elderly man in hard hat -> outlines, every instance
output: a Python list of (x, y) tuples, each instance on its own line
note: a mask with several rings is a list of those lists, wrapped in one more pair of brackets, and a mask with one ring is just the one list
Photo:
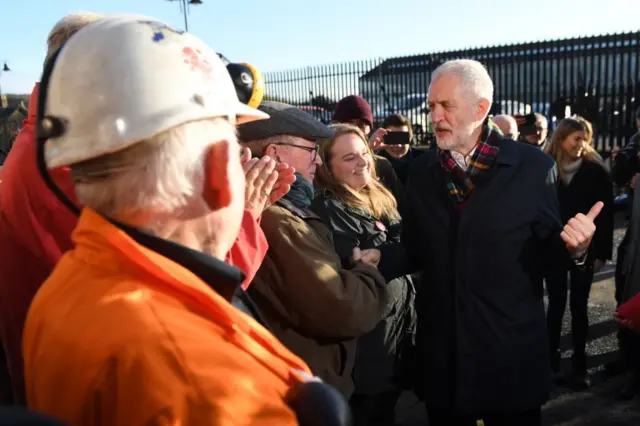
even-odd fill
[(311, 376), (307, 366), (250, 316), (234, 308), (230, 301), (244, 277), (240, 270), (221, 261), (236, 239), (243, 215), (246, 185), (233, 123), (266, 118), (264, 114), (239, 102), (230, 77), (216, 53), (191, 34), (178, 32), (148, 18), (121, 16), (96, 21), (75, 34), (61, 50), (51, 71), (47, 66), (41, 82), (44, 110), (40, 115), (39, 137), (46, 140), (46, 167), (69, 166), (83, 210), (74, 234), (75, 249), (65, 254), (35, 297), (27, 317), (23, 339), (27, 401), (30, 408), (61, 418), (72, 426), (178, 424), (185, 425), (298, 425), (295, 398), (305, 392), (293, 392)]
[[(29, 114), (0, 174), (1, 187), (0, 194), (0, 300), (0, 340), (6, 356), (6, 361), (0, 355), (0, 387), (9, 389), (0, 391), (0, 405), (12, 403), (25, 404), (22, 352), (22, 333), (28, 309), (35, 294), (64, 253), (73, 247), (71, 233), (77, 222), (77, 216), (70, 210), (48, 189), (38, 171), (34, 154), (35, 148), (36, 109), (38, 101), (39, 82), (35, 84), (29, 103)], [(235, 244), (227, 255), (226, 260), (246, 273), (244, 287), (250, 282), (261, 263), (267, 250), (266, 239), (256, 219), (268, 203), (276, 200), (288, 190), (288, 183), (293, 180), (292, 171), (274, 167), (275, 162), (259, 162), (243, 158), (246, 177), (245, 208), (241, 230)], [(47, 58), (51, 57), (67, 40), (83, 27), (104, 16), (99, 14), (84, 12), (78, 12), (66, 16), (57, 22), (47, 38)], [(75, 191), (68, 166), (50, 170), (51, 178), (66, 196), (76, 202)], [(1, 373), (6, 364), (11, 383), (5, 383), (7, 375)], [(157, 38), (163, 32), (154, 33)]]

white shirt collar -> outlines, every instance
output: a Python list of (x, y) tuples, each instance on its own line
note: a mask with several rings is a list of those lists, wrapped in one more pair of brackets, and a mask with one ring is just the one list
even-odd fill
[(454, 151), (450, 151), (451, 154), (454, 159), (460, 168), (461, 167), (465, 172), (468, 168), (470, 160), (477, 147), (476, 145), (466, 156)]

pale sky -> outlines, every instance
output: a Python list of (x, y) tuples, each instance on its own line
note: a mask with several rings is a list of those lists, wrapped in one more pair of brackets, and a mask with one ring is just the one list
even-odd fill
[[(203, 5), (192, 6), (189, 16), (189, 30), (203, 39), (215, 50), (222, 53), (234, 62), (249, 62), (264, 72), (363, 59), (389, 57), (520, 42), (640, 30), (640, 0), (546, 0), (530, 1), (498, 0), (491, 2), (472, 0), (445, 1), (427, 0), (327, 0), (315, 2), (303, 0), (239, 1), (203, 0)], [(0, 73), (0, 90), (4, 93), (28, 93), (39, 78), (46, 47), (46, 36), (57, 20), (73, 11), (123, 12), (148, 15), (182, 29), (185, 24), (178, 4), (164, 0), (34, 0), (22, 2), (2, 0), (0, 36), (0, 66), (7, 60), (12, 72)]]

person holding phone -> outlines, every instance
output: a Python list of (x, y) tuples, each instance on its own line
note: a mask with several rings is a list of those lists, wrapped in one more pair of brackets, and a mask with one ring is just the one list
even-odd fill
[(540, 149), (543, 149), (548, 135), (548, 121), (544, 115), (539, 113), (532, 113), (525, 115), (515, 115), (514, 117), (518, 124), (518, 128), (520, 135), (519, 141), (531, 145)]
[(400, 181), (405, 185), (409, 172), (413, 160), (425, 152), (412, 147), (413, 137), (413, 132), (410, 124), (408, 118), (400, 114), (392, 114), (385, 119), (382, 124), (382, 129), (386, 130), (380, 155), (388, 160), (391, 164)]

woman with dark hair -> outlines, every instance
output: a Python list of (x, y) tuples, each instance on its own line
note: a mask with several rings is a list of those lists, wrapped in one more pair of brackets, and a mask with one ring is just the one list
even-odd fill
[[(354, 261), (352, 255), (354, 248), (368, 249), (400, 241), (401, 220), (394, 197), (376, 178), (373, 154), (362, 131), (352, 125), (335, 125), (333, 137), (320, 150), (322, 164), (316, 170), (315, 185), (319, 191), (311, 207), (322, 218), (332, 231), (335, 249), (346, 266)], [(415, 290), (411, 276), (405, 276), (388, 281), (387, 285), (390, 301), (382, 319), (371, 332), (359, 337), (354, 375), (355, 391), (350, 401), (356, 426), (393, 425), (395, 417), (395, 406), (402, 388), (410, 386), (411, 370), (410, 354), (412, 353), (416, 316), (414, 308)]]
[(550, 342), (551, 364), (553, 373), (559, 373), (560, 355), (559, 345), (562, 321), (567, 299), (567, 273), (570, 273), (570, 301), (572, 334), (574, 355), (572, 372), (560, 379), (560, 383), (576, 390), (587, 388), (590, 384), (587, 376), (586, 357), (586, 345), (588, 330), (587, 306), (594, 273), (599, 271), (612, 254), (613, 238), (613, 198), (612, 181), (602, 162), (601, 158), (592, 145), (593, 132), (589, 122), (579, 117), (563, 119), (559, 124), (546, 148), (546, 152), (556, 161), (558, 172), (558, 196), (564, 223), (568, 222), (577, 214), (586, 214), (597, 201), (604, 201), (604, 207), (595, 221), (596, 230), (583, 267), (578, 267), (567, 257), (550, 266), (546, 280), (549, 297), (547, 324)]

